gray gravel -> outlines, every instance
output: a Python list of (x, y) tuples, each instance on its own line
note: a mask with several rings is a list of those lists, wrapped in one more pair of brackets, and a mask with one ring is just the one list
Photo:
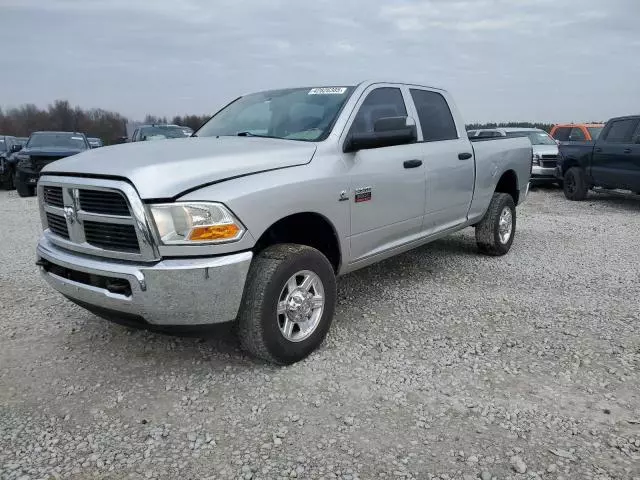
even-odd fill
[(35, 199), (19, 199), (14, 192), (0, 192), (0, 479), (100, 478), (165, 479), (377, 478), (420, 479), (640, 479), (640, 347), (639, 322), (640, 198), (593, 195), (585, 203), (569, 203), (558, 190), (538, 190), (519, 211), (518, 233), (511, 253), (503, 258), (477, 256), (471, 229), (341, 279), (336, 318), (325, 346), (306, 360), (288, 368), (275, 368), (255, 361), (241, 353), (229, 327), (216, 328), (207, 338), (173, 337), (137, 331), (107, 323), (70, 304), (43, 284), (34, 268), (34, 247), (40, 228)]

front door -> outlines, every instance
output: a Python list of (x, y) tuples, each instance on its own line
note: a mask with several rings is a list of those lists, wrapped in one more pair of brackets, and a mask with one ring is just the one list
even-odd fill
[[(344, 154), (351, 182), (349, 199), (351, 206), (351, 235), (350, 239), (351, 261), (356, 262), (406, 243), (420, 236), (424, 211), (426, 189), (425, 180), (425, 167), (421, 158), (421, 147), (419, 143), (363, 150), (353, 153)], [(406, 116), (407, 112), (403, 91), (399, 87), (383, 86), (372, 86), (363, 96), (348, 132), (372, 132), (375, 121), (383, 117)]]
[(638, 119), (627, 118), (612, 121), (603, 134), (604, 138), (598, 140), (595, 144), (591, 167), (591, 174), (596, 185), (615, 188), (631, 188), (630, 179), (635, 168), (632, 159), (633, 144), (632, 140), (634, 132), (638, 123)]

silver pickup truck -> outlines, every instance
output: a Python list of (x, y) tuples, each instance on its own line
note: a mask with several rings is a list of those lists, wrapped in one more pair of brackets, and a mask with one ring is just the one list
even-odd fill
[(368, 82), (357, 85), (274, 90), (241, 96), (224, 107), (190, 138), (153, 142), (142, 142), (91, 150), (53, 163), (44, 169), (37, 188), (44, 233), (37, 247), (38, 264), (46, 282), (69, 299), (105, 319), (145, 327), (196, 326), (237, 320), (241, 345), (252, 354), (274, 363), (287, 364), (304, 358), (321, 344), (330, 327), (336, 302), (336, 277), (473, 225), (480, 252), (494, 256), (508, 253), (516, 231), (516, 207), (527, 195), (532, 163), (532, 148), (527, 138), (483, 139), (470, 143), (461, 118), (447, 91), (413, 84)]

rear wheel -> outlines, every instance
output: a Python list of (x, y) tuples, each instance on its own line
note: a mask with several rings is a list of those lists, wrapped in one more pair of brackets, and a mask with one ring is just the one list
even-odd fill
[(249, 272), (239, 319), (239, 334), (242, 347), (255, 356), (277, 364), (289, 364), (302, 360), (321, 345), (331, 325), (336, 301), (336, 283), (333, 268), (325, 256), (315, 248), (294, 244), (279, 244), (267, 248), (254, 258)]
[(587, 197), (588, 187), (584, 170), (578, 167), (570, 167), (564, 175), (563, 187), (564, 193), (566, 198), (573, 201), (579, 201), (583, 200)]
[(516, 212), (514, 200), (511, 195), (504, 193), (494, 193), (488, 209), (483, 218), (476, 226), (475, 234), (478, 247), (481, 253), (494, 256), (500, 256), (506, 254), (510, 249), (515, 235), (516, 225)]

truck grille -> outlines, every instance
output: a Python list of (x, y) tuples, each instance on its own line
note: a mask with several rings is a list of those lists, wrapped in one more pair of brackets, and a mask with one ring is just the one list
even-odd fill
[(541, 166), (544, 168), (555, 168), (557, 164), (557, 154), (544, 154), (542, 155), (541, 156)]
[(64, 208), (63, 196), (61, 187), (46, 186), (43, 191), (44, 193), (44, 201), (48, 204), (60, 208)]
[(86, 241), (91, 245), (109, 250), (122, 251), (136, 253), (140, 252), (139, 244), (136, 232), (133, 225), (112, 224), (90, 221), (84, 221), (84, 230)]
[(47, 211), (46, 216), (48, 226), (51, 232), (59, 236), (68, 240), (69, 239), (69, 235), (67, 223), (65, 217), (56, 215), (48, 212)]
[(62, 156), (31, 156), (31, 161), (35, 171), (39, 172), (45, 166), (54, 161), (66, 157)]
[(81, 209), (86, 212), (109, 215), (126, 216), (130, 216), (130, 212), (125, 198), (120, 193), (108, 191), (80, 189), (79, 192), (79, 200)]
[(49, 177), (45, 175), (39, 182), (38, 193), (43, 224), (51, 241), (62, 247), (87, 254), (123, 260), (148, 261), (157, 261), (159, 257), (143, 204), (136, 192), (129, 184), (115, 180)]

